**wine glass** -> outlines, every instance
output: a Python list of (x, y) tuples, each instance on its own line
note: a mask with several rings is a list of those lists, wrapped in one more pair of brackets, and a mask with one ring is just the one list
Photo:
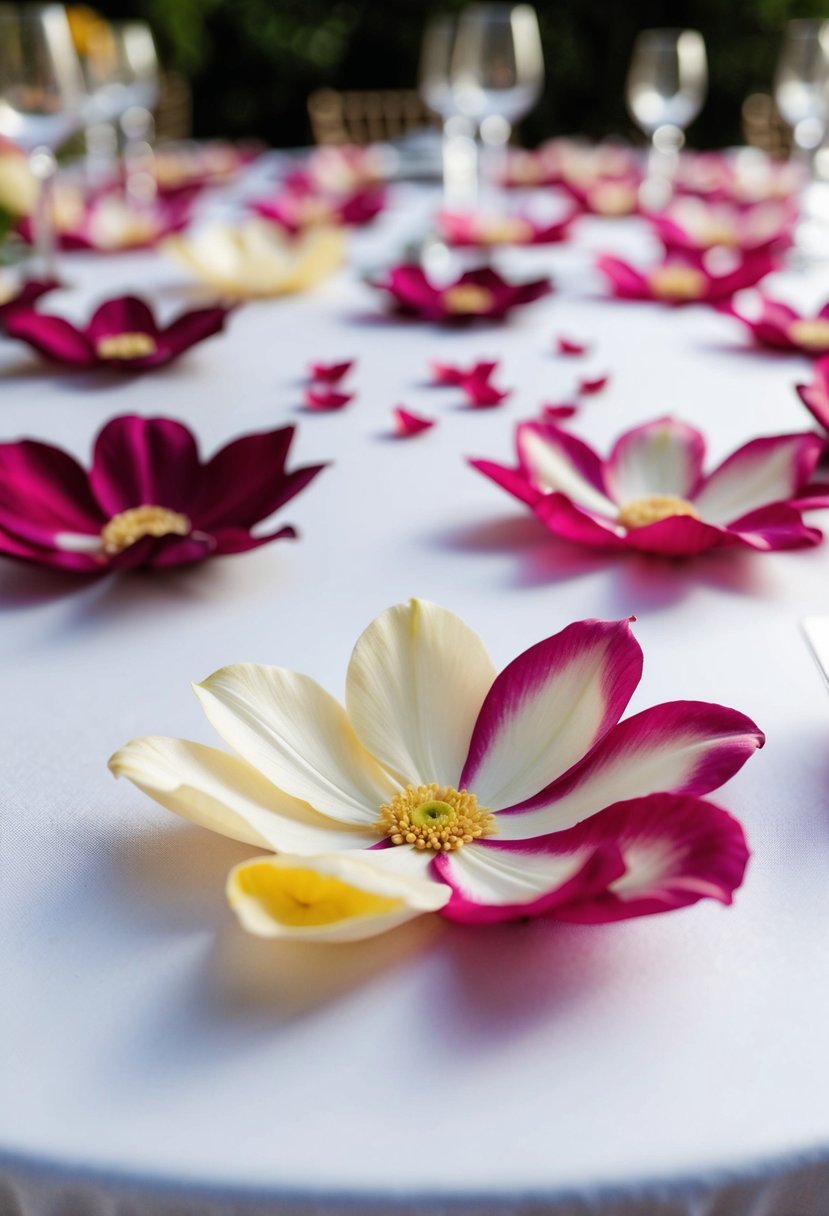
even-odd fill
[(158, 103), (160, 92), (160, 74), (158, 57), (151, 29), (144, 21), (117, 22), (113, 25), (118, 46), (118, 77), (122, 90), (121, 99), (120, 126), (125, 139), (124, 156), (125, 190), (132, 202), (139, 206), (153, 202), (156, 194), (156, 181), (153, 148), (155, 133), (153, 110)]
[(827, 131), (827, 108), (829, 104), (829, 22), (819, 19), (799, 19), (787, 23), (778, 61), (774, 84), (774, 99), (781, 116), (791, 126), (795, 145), (802, 157), (811, 164), (814, 153), (822, 143)]
[(537, 17), (534, 8), (528, 4), (474, 3), (460, 11), (451, 61), (451, 88), (458, 110), (477, 124), (482, 144), (489, 151), (490, 181), (498, 178), (507, 145), (514, 125), (534, 107), (542, 93), (544, 82), (544, 62)]
[(33, 219), (35, 245), (45, 277), (55, 277), (55, 239), (51, 214), (53, 182), (57, 166), (55, 152), (80, 127), (83, 95), (83, 82), (65, 10), (62, 5), (32, 3), (21, 5), (2, 3), (0, 7), (0, 134), (18, 144), (28, 153), (30, 166), (41, 187), (40, 195)]
[(648, 29), (640, 32), (635, 41), (626, 82), (626, 98), (628, 110), (640, 128), (652, 141), (648, 176), (655, 180), (672, 178), (675, 173), (679, 152), (685, 141), (685, 130), (702, 109), (707, 89), (707, 66), (705, 45), (701, 34), (693, 30), (665, 29)]
[(474, 202), (476, 198), (477, 176), (477, 153), (474, 123), (460, 113), (452, 86), (452, 60), (457, 30), (457, 14), (436, 14), (426, 25), (422, 39), (418, 79), (418, 90), (426, 106), (442, 119), (442, 135), (441, 148), (444, 200), (446, 207), (461, 206)]

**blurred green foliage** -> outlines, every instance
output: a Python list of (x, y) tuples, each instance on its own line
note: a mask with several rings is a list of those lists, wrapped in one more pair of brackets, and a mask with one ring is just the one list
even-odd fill
[[(142, 16), (153, 25), (165, 62), (183, 72), (192, 81), (196, 135), (257, 136), (275, 145), (290, 146), (310, 141), (304, 101), (311, 90), (324, 85), (340, 88), (407, 87), (415, 84), (421, 31), (430, 12), (461, 8), (463, 0), (446, 0), (437, 4), (424, 0), (325, 0), (106, 0), (99, 6), (109, 17)], [(524, 141), (532, 145), (554, 133), (635, 134), (623, 101), (624, 79), (631, 47), (638, 29), (666, 25), (700, 29), (708, 46), (710, 81), (708, 104), (690, 132), (696, 146), (719, 146), (740, 141), (740, 105), (754, 91), (769, 91), (782, 27), (788, 18), (826, 15), (826, 0), (609, 0), (537, 0), (548, 74), (544, 99), (523, 126)]]

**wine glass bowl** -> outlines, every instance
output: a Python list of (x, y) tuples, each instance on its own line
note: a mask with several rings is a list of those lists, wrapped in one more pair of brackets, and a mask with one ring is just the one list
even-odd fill
[(707, 89), (707, 65), (704, 41), (700, 34), (693, 30), (652, 29), (641, 31), (635, 42), (626, 83), (626, 99), (629, 112), (643, 132), (650, 137), (655, 149), (669, 151), (672, 144), (678, 149), (684, 142), (684, 132), (702, 109)]
[(821, 19), (799, 19), (787, 23), (774, 81), (774, 97), (776, 106), (783, 119), (791, 126), (795, 145), (806, 154), (820, 147), (827, 132), (827, 110), (829, 106), (829, 22)]
[(459, 111), (483, 126), (495, 119), (500, 130), (505, 129), (506, 138), (493, 142), (506, 142), (513, 125), (534, 107), (542, 93), (544, 78), (543, 55), (535, 10), (528, 4), (475, 3), (462, 10), (459, 16), (452, 60), (452, 86)]
[(64, 7), (56, 4), (32, 4), (24, 5), (0, 4), (0, 133), (30, 152), (41, 146), (56, 150), (78, 129), (83, 95), (83, 83)]

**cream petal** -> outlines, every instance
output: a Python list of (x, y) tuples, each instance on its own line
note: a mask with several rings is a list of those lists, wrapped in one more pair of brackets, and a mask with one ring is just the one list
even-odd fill
[(362, 742), (402, 783), (456, 785), (462, 769), (479, 709), (497, 673), (480, 638), (458, 616), (431, 603), (414, 600), (386, 610), (366, 629), (355, 646), (347, 674), (346, 697), (347, 712)]
[(256, 858), (237, 865), (230, 873), (227, 885), (227, 899), (245, 929), (257, 936), (319, 942), (352, 942), (378, 935), (424, 913), (438, 911), (450, 897), (449, 887), (437, 881), (402, 874), (378, 861), (391, 849), (342, 854), (326, 854), (313, 857), (280, 855)]
[(540, 851), (523, 851), (470, 845), (441, 857), (440, 866), (446, 878), (465, 900), (483, 906), (496, 906), (529, 904), (562, 887), (582, 871), (594, 850), (589, 846), (567, 853), (558, 854)]
[(534, 484), (546, 492), (561, 492), (575, 504), (600, 515), (614, 519), (618, 510), (616, 504), (592, 484), (574, 461), (572, 455), (561, 442), (544, 437), (529, 427), (522, 429), (520, 436), (520, 451)]
[(108, 765), (116, 777), (123, 776), (169, 810), (204, 827), (241, 841), (271, 849), (313, 853), (328, 850), (366, 847), (366, 832), (324, 817), (307, 804), (281, 791), (243, 759), (204, 745), (174, 738), (146, 737), (129, 742), (112, 756)]
[(311, 678), (285, 669), (248, 663), (229, 666), (219, 670), (194, 689), (210, 722), (231, 747), (281, 789), (309, 804), (322, 814), (352, 825), (368, 827), (375, 822), (380, 806), (394, 796), (396, 785), (359, 741), (342, 706)]

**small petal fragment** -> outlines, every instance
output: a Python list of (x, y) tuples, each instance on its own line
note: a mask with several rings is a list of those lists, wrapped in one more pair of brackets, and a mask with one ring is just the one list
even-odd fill
[(414, 877), (372, 864), (372, 853), (307, 856), (262, 857), (241, 863), (230, 872), (226, 894), (243, 927), (257, 936), (319, 942), (343, 942), (363, 940), (389, 930), (423, 913), (438, 911), (448, 900), (451, 890), (440, 882)]
[(349, 403), (353, 399), (353, 394), (343, 393), (327, 389), (319, 390), (310, 388), (305, 390), (305, 403), (307, 409), (322, 412), (339, 410)]
[(393, 411), (395, 423), (395, 432), (400, 438), (411, 437), (421, 433), (435, 426), (435, 420), (426, 418), (409, 411), (402, 407), (395, 407)]

